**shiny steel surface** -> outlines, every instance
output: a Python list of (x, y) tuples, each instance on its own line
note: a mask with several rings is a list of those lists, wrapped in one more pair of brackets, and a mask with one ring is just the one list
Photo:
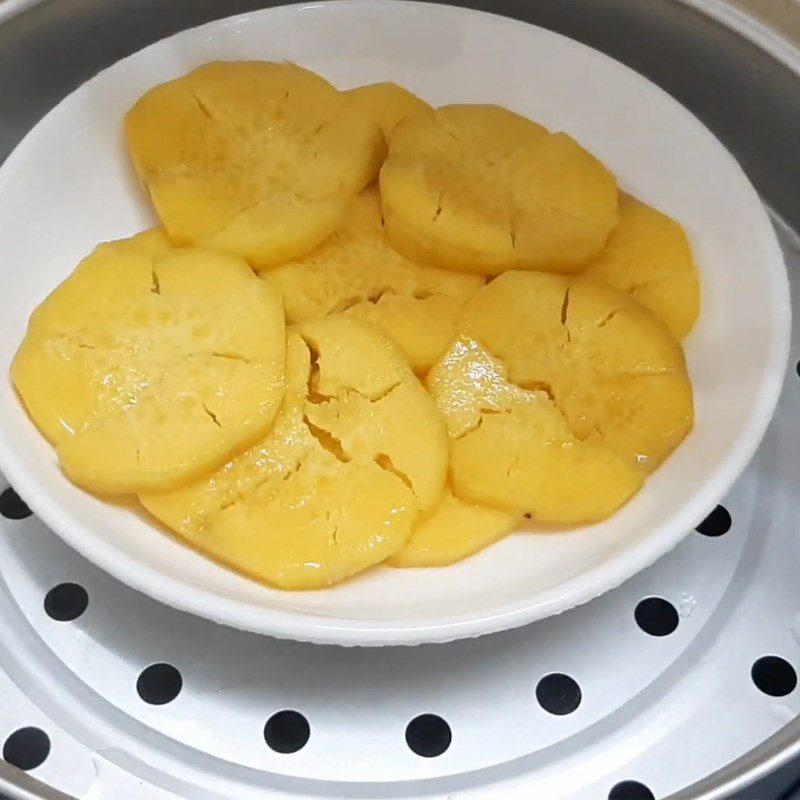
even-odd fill
[[(592, 680), (608, 705), (606, 718), (522, 760), (491, 767), (503, 754), (473, 753), (458, 779), (395, 794), (391, 788), (338, 788), (326, 781), (326, 797), (501, 797), (531, 797), (523, 786), (566, 787), (563, 776), (586, 769), (591, 776), (570, 796), (602, 800), (615, 776), (644, 779), (661, 796), (685, 784), (672, 773), (678, 763), (689, 786), (672, 795), (675, 800), (716, 800), (734, 793), (747, 798), (775, 797), (790, 776), (768, 777), (800, 752), (799, 700), (793, 696), (762, 708), (745, 675), (753, 652), (780, 649), (800, 666), (795, 613), (800, 610), (792, 565), (797, 496), (798, 377), (792, 369), (779, 415), (756, 463), (727, 502), (743, 536), (723, 542), (692, 541), (617, 592), (557, 620), (471, 644), (419, 649), (419, 661), (379, 662), (361, 668), (340, 652), (229, 634), (155, 605), (93, 570), (33, 520), (23, 541), (3, 526), (0, 681), (7, 710), (0, 741), (15, 724), (50, 723), (51, 738), (62, 743), (38, 776), (70, 793), (66, 796), (0, 761), (0, 789), (13, 798), (217, 798), (219, 773), (228, 773), (226, 742), (197, 729), (196, 719), (238, 735), (251, 705), (265, 699), (254, 688), (265, 674), (272, 677), (265, 704), (290, 700), (318, 711), (320, 738), (349, 699), (368, 697), (372, 708), (392, 705), (380, 692), (391, 684), (385, 679), (368, 689), (370, 675), (388, 675), (397, 668), (433, 680), (425, 701), (447, 705), (458, 737), (476, 725), (497, 750), (518, 744), (522, 697), (510, 686), (502, 701), (489, 691), (502, 679), (514, 682), (499, 654), (536, 670), (543, 651), (569, 655), (571, 670), (585, 673), (584, 694), (591, 698)], [(800, 271), (800, 179), (800, 55), (767, 28), (713, 0), (480, 0), (460, 3), (524, 19), (579, 39), (621, 60), (668, 90), (707, 124), (737, 156), (773, 213), (788, 224), (779, 227), (797, 297)], [(255, 0), (50, 0), (40, 3), (0, 0), (0, 160), (49, 108), (100, 69), (155, 40), (211, 19), (269, 5)], [(679, 592), (692, 578), (711, 591), (708, 608), (699, 607), (679, 649), (615, 662), (606, 615), (649, 593)], [(202, 681), (184, 715), (153, 717), (113, 682), (125, 667), (151, 658), (149, 647), (193, 653)], [(91, 582), (107, 610), (77, 636), (64, 629), (50, 631), (40, 611), (40, 591), (65, 571)], [(303, 698), (284, 673), (301, 670), (320, 654), (343, 700), (325, 715), (324, 695)], [(331, 767), (322, 755), (306, 767), (309, 780), (298, 781), (266, 770), (271, 789), (248, 777), (259, 796), (322, 796), (317, 779)], [(434, 679), (439, 671), (456, 676), (475, 693), (487, 692), (476, 706), (450, 698)], [(215, 766), (200, 791), (164, 775), (169, 759), (193, 776)], [(340, 723), (356, 743), (359, 724), (379, 744), (394, 731), (375, 728), (363, 714)], [(686, 568), (713, 543), (727, 547), (713, 552), (713, 569), (690, 576)], [(592, 666), (612, 673), (630, 670), (621, 694), (608, 673), (593, 675)], [(648, 687), (637, 675), (662, 670), (666, 677)], [(784, 17), (772, 3), (766, 21), (779, 25)], [(219, 675), (226, 656), (235, 652), (241, 658)], [(393, 702), (404, 713), (406, 699), (400, 691)], [(501, 727), (503, 710), (514, 723), (510, 729)], [(395, 755), (361, 753), (361, 761)], [(797, 334), (791, 363), (800, 358)]]

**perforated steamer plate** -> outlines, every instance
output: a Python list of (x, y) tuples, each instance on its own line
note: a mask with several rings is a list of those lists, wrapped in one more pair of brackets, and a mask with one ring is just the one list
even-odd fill
[[(800, 340), (794, 335), (792, 365), (778, 413), (758, 456), (719, 511), (667, 557), (617, 590), (571, 612), (519, 630), (455, 644), (359, 651), (282, 642), (225, 629), (161, 606), (114, 581), (72, 552), (34, 518), (8, 492), (0, 498), (0, 740), (7, 760), (28, 768), (29, 775), (3, 764), (1, 789), (12, 797), (108, 798), (392, 798), (643, 798), (681, 792), (683, 797), (716, 797), (788, 758), (800, 703), (795, 667), (800, 668), (800, 586), (795, 578), (800, 548), (796, 518)], [(88, 0), (72, 0), (61, 18), (53, 2), (6, 22), (5, 31), (16, 28), (16, 51), (0, 26), (0, 92), (12, 85), (4, 75), (16, 53), (17, 84), (34, 81), (32, 57), (42, 54), (39, 70), (73, 67), (66, 50), (42, 45), (48, 35), (80, 37), (115, 33), (117, 45), (104, 44), (102, 64), (85, 54), (86, 74), (153, 39), (213, 16), (242, 10), (246, 2), (218, 7), (161, 0), (163, 23), (146, 19), (150, 4), (119, 0), (103, 9)], [(800, 300), (800, 241), (788, 227), (777, 223), (793, 280), (794, 301)], [(685, 12), (673, 3), (647, 0), (653, 22), (678, 21)], [(630, 31), (639, 19), (633, 3), (605, 2)], [(0, 135), (6, 135), (5, 108), (29, 114), (23, 91), (6, 105), (0, 93)], [(591, 15), (586, 4), (561, 0), (550, 21), (563, 24), (565, 7)], [(512, 12), (530, 11), (530, 3), (511, 3)], [(767, 200), (781, 199), (780, 189), (770, 185)], [(747, 19), (723, 18), (747, 31)], [(64, 74), (60, 94), (73, 87)], [(728, 766), (756, 748), (748, 761)], [(706, 778), (705, 788), (684, 789)]]
[[(226, 629), (166, 608), (118, 584), (72, 552), (32, 517), (3, 521), (0, 554), (5, 579), (0, 596), (0, 628), (4, 735), (32, 725), (51, 740), (50, 754), (32, 773), (78, 798), (162, 797), (161, 789), (188, 798), (333, 797), (337, 798), (486, 797), (606, 797), (619, 781), (636, 780), (663, 797), (759, 743), (797, 715), (798, 692), (773, 698), (757, 688), (750, 672), (763, 655), (786, 659), (756, 670), (761, 686), (775, 693), (791, 689), (798, 652), (800, 590), (794, 580), (800, 544), (791, 534), (795, 523), (786, 482), (778, 495), (768, 489), (794, 457), (798, 439), (782, 432), (775, 424), (761, 453), (725, 504), (732, 521), (719, 509), (702, 528), (710, 535), (694, 534), (655, 567), (589, 605), (525, 629), (449, 645), (358, 650), (281, 642)], [(791, 375), (778, 420), (798, 414), (797, 375)], [(34, 759), (41, 734), (30, 733), (16, 756)], [(308, 720), (309, 741), (292, 754), (277, 752), (303, 744), (302, 719)], [(0, 506), (6, 513), (19, 511), (8, 493)], [(286, 709), (297, 713), (277, 718), (264, 736), (269, 718)], [(408, 724), (424, 713), (438, 716), (420, 724)], [(81, 590), (85, 589), (89, 604), (81, 615)]]

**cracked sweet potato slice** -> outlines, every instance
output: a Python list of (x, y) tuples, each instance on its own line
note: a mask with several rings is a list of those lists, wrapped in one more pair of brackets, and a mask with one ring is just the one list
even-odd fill
[(689, 432), (693, 423), (693, 399), (682, 348), (661, 320), (626, 294), (583, 277), (568, 277), (538, 273), (508, 272), (482, 289), (467, 303), (461, 323), (462, 331), (505, 364), (510, 381), (522, 388), (543, 390), (551, 397), (578, 440), (604, 442), (646, 473), (652, 471), (668, 456)]
[(422, 509), (436, 505), (445, 481), (448, 444), (443, 419), (390, 340), (370, 325), (338, 315), (290, 329), (287, 346), (287, 393), (271, 433), (222, 468), (172, 492), (139, 495), (146, 508), (194, 546), (239, 571), (284, 589), (311, 589), (331, 585), (386, 559), (405, 544)]
[(454, 495), (468, 504), (498, 509), (511, 514), (529, 513), (538, 521), (553, 523), (584, 523), (598, 521), (612, 514), (642, 485), (643, 477), (638, 468), (602, 441), (582, 440), (575, 436), (559, 408), (545, 391), (523, 389), (509, 381), (505, 365), (474, 339), (462, 335), (429, 374), (427, 382), (430, 391), (446, 420), (452, 441), (450, 474)]
[(263, 62), (213, 62), (147, 92), (129, 111), (124, 122), (128, 148), (137, 171), (173, 244), (201, 244), (245, 257), (256, 269), (270, 267), (310, 251), (339, 225), (354, 195), (375, 177), (385, 154), (385, 142), (376, 122), (321, 77), (294, 64)]
[(449, 345), (456, 334), (458, 318), (465, 302), (484, 283), (479, 276), (421, 266), (401, 256), (385, 241), (378, 190), (371, 186), (360, 194), (350, 209), (341, 228), (307, 256), (261, 273), (261, 277), (281, 295), (289, 322), (304, 322), (342, 311), (364, 319), (384, 329), (400, 346), (415, 371), (424, 373)]
[(680, 225), (669, 217), (633, 197), (622, 194), (619, 203), (619, 223), (599, 256), (591, 262), (584, 274), (588, 277), (608, 284), (628, 294), (658, 315), (678, 339), (684, 338), (692, 328), (699, 314), (700, 296), (699, 277), (686, 234)]
[(434, 403), (391, 340), (370, 325), (342, 314), (303, 324), (298, 328), (313, 351), (319, 354), (317, 378), (312, 383), (313, 395), (307, 409), (308, 420), (338, 442), (347, 458), (364, 457), (372, 459), (401, 478), (411, 489), (422, 512), (429, 512), (441, 497), (447, 470), (448, 444), (445, 422)]
[(551, 133), (539, 125), (496, 105), (456, 105), (439, 108), (434, 113), (407, 118), (395, 127), (390, 136), (388, 157), (381, 170), (380, 181), (384, 216), (389, 239), (399, 251), (413, 260), (445, 268), (495, 275), (509, 269), (534, 269), (568, 273), (578, 271), (599, 253), (617, 222), (617, 189), (615, 179), (601, 163), (564, 133)]
[(387, 140), (398, 123), (404, 119), (411, 116), (432, 111), (431, 106), (408, 90), (392, 82), (382, 82), (360, 86), (350, 90), (345, 93), (352, 102), (365, 113), (371, 115), (380, 127)]
[(285, 351), (283, 313), (277, 295), (256, 277), (241, 258), (195, 249), (173, 250), (160, 232), (148, 232), (127, 240), (99, 245), (34, 312), (11, 370), (13, 381), (33, 421), (54, 445), (64, 472), (76, 483), (97, 493), (125, 493), (171, 487), (218, 466), (236, 450), (258, 438), (271, 424), (282, 398)]

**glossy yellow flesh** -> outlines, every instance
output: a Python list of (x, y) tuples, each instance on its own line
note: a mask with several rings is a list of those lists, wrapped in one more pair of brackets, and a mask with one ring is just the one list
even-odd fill
[(581, 277), (569, 278), (541, 273), (508, 272), (484, 288), (467, 304), (462, 321), (463, 333), (476, 340), (507, 366), (509, 379), (520, 387), (545, 390), (554, 400), (577, 439), (602, 441), (646, 472), (652, 471), (669, 455), (691, 429), (693, 421), (692, 392), (680, 343), (651, 311), (616, 290)]
[(468, 297), (435, 294), (427, 297), (402, 294), (384, 294), (375, 302), (363, 301), (350, 308), (346, 313), (376, 325), (389, 334), (400, 347), (413, 370), (420, 375), (425, 375), (457, 335), (459, 318)]
[(493, 544), (515, 529), (521, 521), (521, 515), (462, 502), (447, 488), (433, 513), (421, 521), (414, 530), (411, 537), (402, 549), (388, 560), (389, 565), (399, 567), (432, 567), (445, 566), (461, 560)]
[(700, 298), (699, 278), (686, 234), (679, 224), (664, 214), (628, 195), (621, 195), (619, 208), (620, 220), (602, 253), (587, 267), (586, 276), (606, 283), (630, 295), (661, 318), (679, 340), (684, 338), (692, 328), (699, 314)]
[(235, 451), (262, 435), (272, 422), (282, 398), (285, 349), (283, 313), (276, 295), (239, 258), (195, 249), (172, 250), (160, 234), (148, 232), (129, 240), (101, 245), (33, 312), (27, 334), (11, 366), (14, 383), (34, 422), (55, 447), (63, 469), (74, 482), (97, 493), (126, 493), (174, 486), (218, 466)]
[(639, 469), (603, 442), (582, 441), (574, 435), (560, 410), (543, 391), (525, 390), (509, 382), (504, 364), (490, 354), (474, 339), (462, 336), (432, 370), (427, 381), (430, 392), (445, 416), (452, 441), (450, 476), (455, 496), (468, 503), (495, 508), (514, 514), (530, 513), (537, 521), (556, 523), (581, 523), (598, 521), (610, 515), (640, 487), (643, 477)]
[(178, 79), (155, 87), (142, 97), (126, 115), (125, 130), (129, 153), (171, 240), (176, 244), (201, 244), (245, 257), (256, 268), (270, 267), (308, 252), (338, 227), (354, 195), (374, 178), (385, 155), (385, 142), (376, 122), (322, 78), (293, 64), (262, 62), (211, 62)]
[(413, 260), (445, 268), (495, 275), (507, 269), (536, 269), (561, 272), (578, 271), (600, 252), (617, 221), (617, 189), (615, 179), (602, 164), (564, 133), (551, 134), (539, 125), (495, 105), (444, 106), (433, 113), (406, 118), (391, 132), (388, 158), (379, 175), (387, 235), (398, 250)]
[(260, 274), (281, 295), (289, 322), (304, 322), (344, 310), (381, 327), (398, 343), (415, 371), (424, 373), (444, 351), (456, 335), (458, 318), (464, 303), (484, 282), (478, 276), (420, 266), (397, 253), (385, 239), (381, 218), (380, 199), (376, 188), (370, 187), (360, 194), (352, 206), (341, 228), (316, 249), (302, 258)]
[(444, 485), (447, 461), (447, 437), (443, 422), (432, 401), (387, 338), (369, 326), (340, 316), (306, 324), (288, 334), (287, 394), (271, 434), (219, 470), (173, 492), (141, 495), (140, 499), (148, 510), (195, 546), (223, 562), (258, 579), (286, 589), (320, 588), (335, 583), (389, 557), (406, 543), (421, 509), (436, 505)]

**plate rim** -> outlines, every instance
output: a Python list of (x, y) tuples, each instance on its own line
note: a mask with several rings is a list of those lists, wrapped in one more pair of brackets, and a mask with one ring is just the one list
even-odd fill
[[(517, 627), (567, 610), (615, 588), (674, 548), (728, 491), (755, 454), (771, 420), (782, 390), (790, 353), (791, 310), (788, 276), (782, 253), (769, 216), (749, 178), (727, 148), (700, 119), (659, 86), (616, 59), (577, 40), (527, 22), (491, 12), (417, 0), (394, 0), (393, 6), (418, 11), (477, 17), (492, 25), (534, 29), (547, 36), (556, 37), (616, 66), (673, 107), (731, 161), (754, 205), (753, 221), (758, 223), (766, 247), (764, 268), (771, 272), (773, 319), (765, 378), (755, 395), (752, 413), (723, 464), (716, 468), (700, 493), (682, 507), (656, 537), (649, 535), (625, 550), (625, 556), (595, 565), (562, 583), (536, 594), (535, 604), (530, 598), (463, 615), (447, 615), (427, 621), (367, 620), (261, 607), (245, 601), (221, 597), (216, 593), (187, 584), (118, 550), (92, 533), (92, 528), (73, 516), (65, 526), (34, 474), (17, 462), (4, 437), (0, 437), (0, 469), (37, 517), (53, 532), (91, 562), (121, 582), (167, 605), (230, 627), (306, 642), (352, 646), (414, 645), (468, 638)], [(112, 64), (68, 94), (44, 115), (16, 146), (0, 168), (0, 189), (39, 131), (77, 93), (115, 67), (188, 32), (247, 22), (251, 18), (313, 12), (335, 14), (358, 8), (387, 8), (382, 0), (338, 0), (331, 2), (312, 0), (231, 15), (188, 28), (158, 40)], [(605, 576), (601, 584), (595, 577), (599, 571)]]

